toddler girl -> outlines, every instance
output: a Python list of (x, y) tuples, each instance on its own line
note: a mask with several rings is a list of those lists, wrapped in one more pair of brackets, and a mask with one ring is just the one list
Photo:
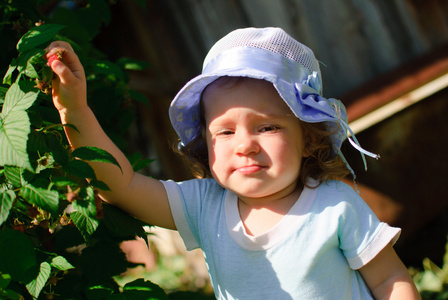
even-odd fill
[[(97, 177), (111, 188), (111, 192), (101, 192), (102, 198), (150, 224), (178, 230), (188, 249), (201, 248), (204, 253), (216, 299), (419, 299), (418, 294), (406, 269), (392, 248), (401, 230), (380, 222), (356, 192), (339, 180), (351, 172), (340, 150), (349, 130), (343, 105), (337, 100), (323, 98), (319, 65), (311, 50), (277, 28), (247, 28), (231, 32), (214, 45), (205, 59), (202, 74), (189, 81), (175, 98), (170, 108), (171, 121), (180, 138), (179, 150), (191, 160), (198, 178), (183, 182), (161, 181), (135, 173), (124, 156), (105, 135), (87, 104), (84, 72), (78, 58), (68, 44), (57, 41), (50, 46), (48, 57), (61, 49), (66, 50), (62, 61), (53, 61), (50, 66), (58, 76), (54, 82), (53, 100), (63, 123), (73, 124), (78, 131), (66, 126), (65, 130), (72, 147), (93, 146), (105, 149), (117, 158), (123, 171), (110, 164), (93, 163)], [(350, 139), (351, 143), (363, 154), (374, 156)]]

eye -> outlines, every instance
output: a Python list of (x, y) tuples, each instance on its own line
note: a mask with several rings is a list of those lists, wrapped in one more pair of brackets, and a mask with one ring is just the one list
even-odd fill
[(231, 130), (227, 130), (227, 129), (225, 130), (221, 130), (216, 133), (216, 135), (221, 136), (226, 136), (231, 135), (235, 132)]
[(267, 126), (263, 126), (260, 130), (260, 132), (269, 132), (276, 131), (280, 130), (280, 127), (273, 125), (265, 125)]

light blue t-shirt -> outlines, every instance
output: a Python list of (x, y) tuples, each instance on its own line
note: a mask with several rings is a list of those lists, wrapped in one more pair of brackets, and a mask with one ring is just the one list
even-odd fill
[[(400, 229), (391, 227), (379, 221), (372, 211), (351, 187), (339, 181), (324, 182), (316, 189), (304, 188), (299, 198), (286, 216), (270, 230), (258, 236), (251, 236), (247, 234), (239, 215), (237, 195), (220, 187), (213, 179), (202, 179), (176, 183), (172, 181), (164, 182), (176, 226), (188, 250), (199, 248), (203, 250), (216, 299), (372, 299), (370, 292), (357, 269), (361, 268), (378, 254), (390, 242), (395, 243), (400, 233)], [(311, 186), (317, 183), (310, 179)]]

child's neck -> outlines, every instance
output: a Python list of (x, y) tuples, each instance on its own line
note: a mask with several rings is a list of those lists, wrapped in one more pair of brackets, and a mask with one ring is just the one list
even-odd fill
[(282, 198), (268, 201), (261, 200), (259, 203), (242, 198), (238, 198), (238, 206), (240, 217), (246, 230), (249, 235), (256, 236), (266, 232), (276, 225), (289, 211), (299, 197), (303, 189), (303, 186), (297, 186), (295, 190), (291, 193)]

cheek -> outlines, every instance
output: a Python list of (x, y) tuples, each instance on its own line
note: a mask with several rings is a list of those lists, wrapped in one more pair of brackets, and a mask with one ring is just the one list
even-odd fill
[(271, 153), (275, 153), (275, 159), (280, 162), (283, 169), (289, 169), (292, 167), (296, 168), (299, 167), (300, 169), (300, 165), (303, 155), (303, 153), (301, 145), (295, 143), (291, 143), (285, 142), (287, 143), (278, 142), (280, 143), (272, 143), (268, 146), (274, 147)]
[(216, 162), (217, 164), (216, 158), (220, 156), (216, 153), (217, 148), (215, 145), (215, 143), (208, 138), (207, 139), (208, 158), (209, 163), (209, 167), (212, 172), (213, 176), (215, 172), (214, 169), (216, 166)]

